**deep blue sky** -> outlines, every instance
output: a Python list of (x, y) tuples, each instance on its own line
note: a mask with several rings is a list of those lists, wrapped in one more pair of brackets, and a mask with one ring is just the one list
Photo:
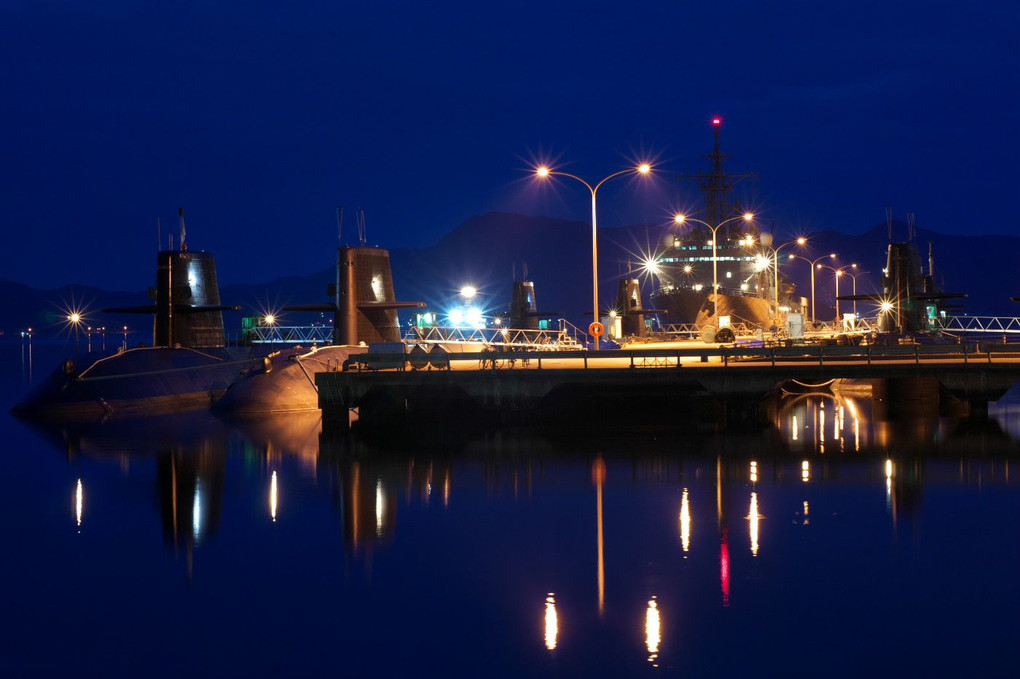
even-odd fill
[(680, 195), (668, 178), (674, 170), (698, 170), (711, 146), (710, 116), (724, 117), (724, 149), (733, 155), (730, 169), (759, 171), (754, 207), (780, 230), (864, 230), (883, 220), (886, 204), (901, 218), (911, 209), (923, 228), (959, 233), (1020, 232), (1011, 217), (1020, 176), (1020, 143), (1016, 129), (1020, 105), (1020, 9), (1012, 2), (870, 2), (441, 2), (163, 3), (26, 1), (0, 3), (3, 153), (2, 188), (5, 247), (0, 248), (0, 276), (46, 287), (73, 282), (134, 290), (152, 284), (157, 218), (176, 232), (176, 207), (186, 206), (190, 246), (218, 254), (221, 282), (261, 281), (329, 266), (336, 240), (334, 206), (346, 206), (345, 234), (354, 235), (354, 208), (365, 208), (370, 243), (393, 247), (430, 245), (471, 215), (497, 210), (588, 219), (588, 197), (578, 185), (542, 191), (523, 179), (530, 159), (558, 158), (562, 168), (596, 180), (649, 153), (660, 166), (659, 192), (617, 182), (600, 195), (600, 226), (666, 219), (672, 202), (693, 203), (693, 186)]

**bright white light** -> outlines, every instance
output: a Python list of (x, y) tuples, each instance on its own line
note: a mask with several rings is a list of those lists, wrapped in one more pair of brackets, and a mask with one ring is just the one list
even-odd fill
[(682, 547), (686, 554), (689, 550), (690, 536), (691, 520), (689, 508), (688, 491), (685, 487), (683, 491), (680, 515), (680, 523)]
[(661, 620), (659, 611), (655, 597), (649, 600), (646, 612), (646, 645), (649, 655), (648, 661), (654, 663), (657, 658), (661, 641)]
[(661, 269), (658, 261), (649, 259), (643, 262), (643, 267), (648, 273), (655, 274), (659, 274)]
[(202, 498), (201, 494), (200, 481), (196, 481), (196, 483), (193, 500), (193, 512), (192, 516), (193, 528), (193, 539), (197, 542), (202, 534)]
[(557, 647), (558, 627), (558, 619), (555, 602), (554, 594), (549, 592), (545, 604), (545, 645), (548, 650), (553, 650)]
[(477, 293), (477, 289), (473, 286), (469, 285), (464, 285), (466, 286), (462, 286), (459, 292), (462, 297), (466, 299), (471, 299), (475, 297)]
[(759, 550), (759, 524), (760, 516), (758, 512), (758, 506), (757, 493), (752, 491), (749, 514), (749, 531), (752, 555), (756, 557)]
[(542, 166), (536, 169), (536, 174), (540, 177), (547, 177), (550, 172), (549, 168), (545, 166)]
[(375, 512), (376, 518), (376, 534), (382, 536), (385, 518), (385, 491), (381, 479), (377, 481), (376, 492)]
[(278, 488), (277, 473), (275, 470), (272, 472), (270, 494), (270, 510), (272, 521), (275, 522), (277, 518), (278, 498)]
[(464, 311), (460, 308), (454, 308), (449, 311), (449, 321), (451, 326), (456, 327), (464, 326)]
[(637, 169), (638, 172), (642, 174), (648, 174), (652, 168), (649, 164), (645, 163), (640, 165)]
[(465, 323), (472, 328), (479, 329), (484, 327), (484, 319), (481, 310), (475, 307), (469, 307), (465, 313)]
[(77, 482), (75, 494), (75, 508), (77, 525), (80, 527), (82, 522), (83, 508), (83, 485), (80, 477)]

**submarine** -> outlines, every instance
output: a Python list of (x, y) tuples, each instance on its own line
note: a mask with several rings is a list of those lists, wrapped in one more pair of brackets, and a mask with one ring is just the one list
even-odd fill
[(927, 274), (922, 268), (918, 251), (912, 240), (902, 242), (893, 242), (888, 245), (886, 263), (882, 280), (883, 291), (881, 295), (841, 295), (835, 298), (840, 301), (870, 301), (879, 304), (879, 332), (888, 338), (910, 335), (930, 334), (936, 331), (933, 321), (954, 309), (949, 300), (966, 298), (967, 294), (944, 292), (937, 283), (934, 271), (934, 256), (931, 244), (929, 246)]
[(360, 245), (340, 245), (337, 250), (336, 281), (327, 287), (327, 294), (334, 299), (328, 303), (285, 306), (283, 311), (307, 311), (333, 313), (333, 344), (320, 347), (291, 347), (274, 352), (264, 357), (255, 368), (231, 386), (213, 408), (217, 416), (247, 418), (270, 414), (308, 412), (319, 409), (317, 388), (314, 382), (314, 373), (341, 370), (345, 361), (354, 355), (367, 352), (369, 343), (401, 343), (398, 310), (425, 307), (424, 302), (396, 302), (388, 249), (365, 246), (363, 237)]
[(112, 353), (69, 357), (12, 409), (12, 415), (27, 420), (101, 420), (116, 416), (144, 415), (207, 408), (221, 396), (233, 381), (256, 366), (266, 352), (266, 347), (226, 345), (222, 312), (240, 307), (221, 305), (214, 256), (209, 252), (188, 250), (183, 211), (179, 211), (181, 228), (179, 247), (157, 252), (157, 265), (155, 303), (151, 305), (102, 310), (109, 313), (153, 314), (153, 338), (151, 346), (123, 347)]

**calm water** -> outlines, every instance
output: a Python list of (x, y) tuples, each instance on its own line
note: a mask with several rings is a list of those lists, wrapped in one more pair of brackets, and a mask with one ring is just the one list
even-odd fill
[[(2, 345), (2, 528), (4, 544), (0, 661), (3, 676), (735, 676), (952, 676), (1014, 676), (1020, 659), (1020, 487), (1017, 412), (1006, 406), (984, 425), (920, 416), (888, 421), (865, 395), (791, 397), (767, 432), (602, 435), (506, 433), (441, 445), (441, 432), (415, 432), (420, 442), (401, 445), (320, 441), (317, 418), (268, 419), (239, 428), (198, 413), (66, 430), (34, 430), (11, 419), (6, 410), (25, 389), (18, 345)], [(37, 352), (36, 379), (53, 365)]]

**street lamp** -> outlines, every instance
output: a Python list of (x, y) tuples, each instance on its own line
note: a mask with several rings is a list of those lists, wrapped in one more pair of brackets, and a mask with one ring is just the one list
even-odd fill
[[(593, 287), (593, 305), (594, 323), (598, 323), (600, 318), (599, 311), (597, 263), (597, 221), (596, 202), (597, 192), (604, 183), (612, 178), (631, 173), (637, 173), (643, 175), (649, 174), (652, 168), (646, 163), (633, 168), (622, 170), (609, 175), (594, 185), (578, 176), (564, 172), (552, 170), (546, 166), (540, 166), (535, 171), (536, 176), (543, 179), (553, 175), (568, 177), (582, 183), (591, 192), (592, 247)], [(599, 336), (595, 336), (594, 341), (595, 350), (599, 349)]]
[(804, 246), (807, 242), (807, 237), (799, 237), (794, 240), (782, 244), (774, 248), (767, 242), (765, 236), (768, 235), (770, 239), (772, 234), (762, 234), (762, 245), (767, 252), (771, 252), (773, 264), (774, 282), (774, 288), (775, 314), (778, 319), (779, 313), (779, 272), (778, 268), (779, 264), (778, 256), (780, 251), (789, 246)]
[[(855, 319), (857, 318), (856, 303), (856, 277), (869, 272), (861, 271), (854, 273), (850, 271), (842, 271), (836, 275), (839, 276), (846, 275), (852, 278), (852, 293), (855, 298), (853, 301), (853, 312)], [(852, 267), (856, 269), (857, 264), (853, 264)]]
[(75, 333), (76, 347), (76, 356), (79, 351), (79, 327), (83, 319), (78, 312), (72, 312), (67, 316), (67, 320), (73, 325)]
[(815, 278), (814, 274), (817, 263), (823, 260), (827, 257), (834, 260), (836, 256), (835, 252), (829, 254), (818, 258), (814, 260), (809, 260), (805, 257), (792, 254), (789, 255), (788, 260), (800, 259), (810, 264), (811, 307), (811, 322), (816, 323), (815, 306)]
[(845, 273), (857, 267), (856, 263), (840, 267), (834, 267), (822, 264), (818, 264), (817, 267), (819, 270), (826, 269), (833, 271), (835, 284), (835, 299), (834, 299), (836, 315), (835, 320), (838, 323), (840, 319), (839, 296), (839, 278)]
[[(678, 226), (690, 221), (700, 224), (710, 229), (712, 233), (713, 293), (713, 305), (717, 304), (718, 290), (717, 267), (717, 231), (723, 226), (729, 223), (742, 219), (746, 222), (751, 222), (754, 218), (754, 213), (748, 212), (742, 215), (725, 220), (714, 226), (706, 222), (696, 218), (688, 217), (679, 213), (674, 216), (674, 221)], [(714, 315), (717, 328), (719, 321), (719, 316), (717, 312)]]

